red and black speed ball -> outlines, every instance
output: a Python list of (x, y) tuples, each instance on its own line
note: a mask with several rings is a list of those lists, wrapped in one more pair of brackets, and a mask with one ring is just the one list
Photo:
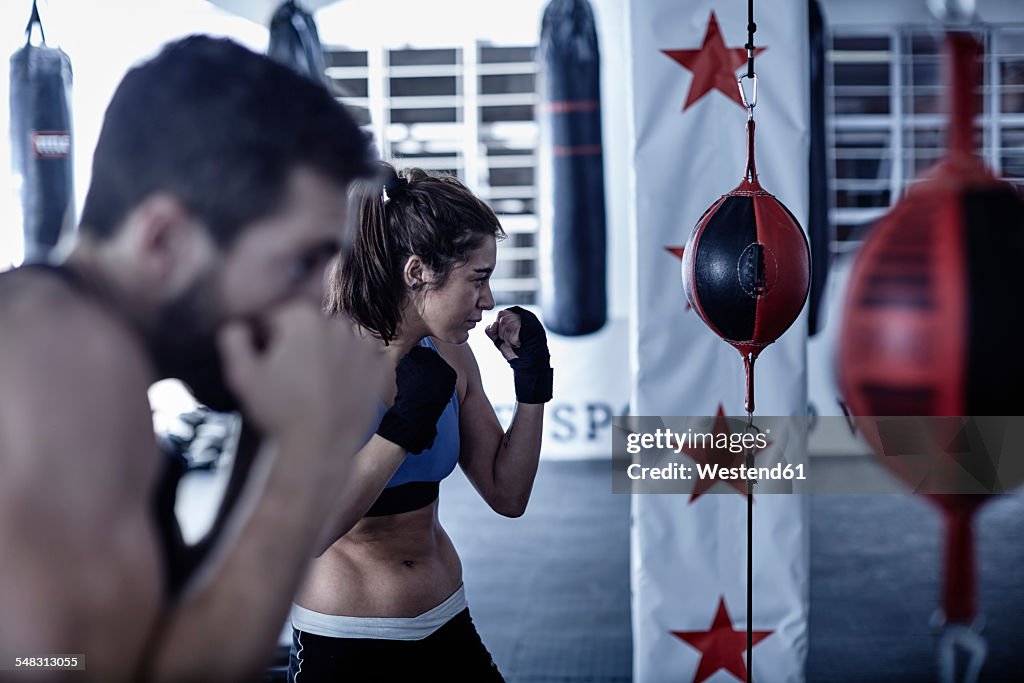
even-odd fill
[(839, 352), (839, 381), (854, 415), (1024, 415), (1024, 356), (1018, 346), (1024, 332), (1015, 277), (1024, 273), (1024, 204), (1013, 188), (996, 180), (975, 157), (951, 157), (935, 168), (928, 179), (912, 187), (905, 197), (872, 229), (853, 266), (844, 311)]
[(964, 416), (1024, 414), (1024, 354), (1017, 347), (1024, 338), (1017, 277), (1024, 274), (1024, 202), (1013, 187), (996, 179), (973, 150), (974, 84), (980, 64), (980, 46), (970, 35), (949, 35), (952, 72), (950, 82), (951, 119), (949, 152), (872, 228), (852, 267), (844, 310), (838, 359), (839, 383), (854, 415)]
[(683, 286), (689, 303), (709, 327), (743, 354), (757, 356), (763, 348), (777, 340), (789, 327), (800, 313), (809, 291), (810, 275), (810, 254), (807, 240), (797, 221), (785, 206), (758, 184), (756, 175), (752, 174), (734, 190), (723, 196), (708, 209), (694, 227), (685, 248), (682, 269)]

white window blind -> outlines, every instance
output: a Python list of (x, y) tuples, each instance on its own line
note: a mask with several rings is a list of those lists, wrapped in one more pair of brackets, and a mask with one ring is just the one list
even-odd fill
[[(830, 159), (834, 173), (831, 219), (837, 230), (833, 252), (856, 250), (862, 227), (877, 219), (898, 199), (904, 187), (941, 156), (946, 147), (943, 69), (943, 37), (929, 28), (901, 27), (875, 31), (835, 32), (827, 58), (830, 76)], [(989, 28), (983, 36), (985, 52), (983, 85), (979, 93), (978, 146), (987, 163), (1002, 177), (1024, 189), (1024, 25)]]
[(475, 43), (447, 48), (350, 50), (343, 48), (326, 49), (327, 73), (340, 92), (340, 100), (354, 109), (358, 122), (372, 132), (383, 157), (401, 168), (416, 166), (432, 171), (453, 173), (492, 206), (509, 236), (500, 246), (492, 286), (498, 305), (535, 304), (537, 288), (537, 160), (538, 128), (535, 116), (537, 66), (533, 46), (497, 46)]

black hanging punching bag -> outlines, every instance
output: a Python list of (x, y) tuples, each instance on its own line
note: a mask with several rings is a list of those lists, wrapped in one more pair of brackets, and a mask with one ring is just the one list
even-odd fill
[(810, 140), (809, 171), (810, 185), (807, 230), (810, 240), (811, 260), (815, 267), (811, 270), (810, 297), (808, 315), (808, 333), (813, 336), (825, 325), (822, 308), (826, 292), (825, 288), (831, 258), (830, 247), (835, 232), (828, 215), (830, 178), (827, 155), (826, 124), (826, 98), (825, 89), (826, 73), (825, 46), (827, 35), (825, 20), (817, 0), (809, 0), (808, 11), (809, 26), (810, 124)]
[(292, 0), (288, 0), (280, 5), (272, 17), (269, 30), (268, 56), (289, 66), (319, 83), (327, 85), (323, 52), (315, 22), (311, 14), (300, 7)]
[(582, 335), (598, 331), (606, 321), (606, 235), (600, 101), (599, 51), (593, 13), (587, 0), (550, 0), (543, 17), (540, 44), (540, 104), (538, 110), (541, 129), (540, 167), (540, 301), (545, 325), (553, 332), (564, 335)]
[[(10, 62), (10, 126), (12, 170), (21, 180), (21, 200), (23, 217), (24, 263), (45, 261), (64, 230), (74, 230), (74, 219), (71, 113), (69, 104), (72, 76), (70, 60), (61, 49), (47, 47), (37, 7), (33, 2), (31, 18), (26, 28), (26, 44), (12, 55)], [(38, 27), (42, 41), (39, 46), (31, 44), (32, 30)]]

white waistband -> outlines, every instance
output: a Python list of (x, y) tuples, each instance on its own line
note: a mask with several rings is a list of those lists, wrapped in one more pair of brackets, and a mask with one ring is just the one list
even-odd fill
[(394, 640), (420, 640), (430, 635), (467, 607), (464, 586), (460, 586), (458, 590), (443, 602), (435, 607), (415, 617), (358, 617), (324, 614), (293, 604), (291, 614), (292, 627), (298, 630), (320, 636), (340, 638), (364, 638)]

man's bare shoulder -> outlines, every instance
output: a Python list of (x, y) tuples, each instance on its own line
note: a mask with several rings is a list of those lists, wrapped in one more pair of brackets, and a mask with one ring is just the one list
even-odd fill
[(95, 370), (109, 369), (111, 363), (122, 369), (114, 376), (128, 378), (134, 376), (146, 383), (151, 373), (142, 344), (125, 321), (108, 306), (74, 284), (44, 270), (17, 269), (0, 275), (0, 358), (4, 364), (22, 362), (34, 365), (37, 360), (66, 369), (67, 365), (80, 366), (87, 372), (89, 363), (99, 363)]
[(143, 347), (126, 323), (104, 305), (58, 278), (43, 272), (6, 273), (0, 277), (0, 367), (5, 368), (5, 379), (0, 384), (0, 458), (12, 476), (34, 478), (57, 465), (71, 477), (85, 460), (93, 466), (124, 461), (121, 476), (148, 478), (150, 467), (138, 461), (155, 461), (136, 451), (153, 449), (151, 420), (146, 391), (153, 377)]
[[(6, 596), (0, 607), (0, 643), (26, 651), (90, 652), (90, 669), (109, 672), (111, 680), (129, 680), (124, 670), (136, 668), (142, 641), (150, 634), (160, 606), (160, 556), (151, 519), (151, 495), (159, 463), (146, 391), (150, 374), (143, 347), (116, 314), (67, 280), (41, 269), (0, 274), (0, 363), (5, 375), (0, 387), (0, 543), (9, 552), (0, 557), (0, 591)], [(122, 625), (112, 637), (108, 628), (97, 629), (94, 625), (108, 622)]]

